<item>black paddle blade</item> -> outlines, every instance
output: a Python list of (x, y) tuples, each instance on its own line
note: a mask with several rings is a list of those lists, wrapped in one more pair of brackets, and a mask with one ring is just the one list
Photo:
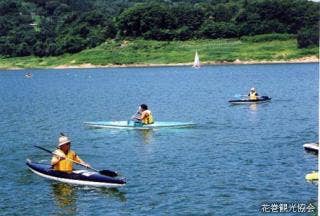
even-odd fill
[(115, 177), (118, 176), (118, 173), (110, 170), (102, 170), (98, 172), (102, 175), (103, 175), (111, 177)]

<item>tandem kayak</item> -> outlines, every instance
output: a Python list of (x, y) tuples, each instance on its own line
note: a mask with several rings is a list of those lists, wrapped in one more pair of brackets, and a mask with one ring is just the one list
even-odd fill
[(192, 127), (196, 125), (195, 123), (191, 122), (161, 122), (157, 121), (152, 124), (144, 125), (140, 123), (136, 123), (132, 121), (97, 121), (95, 122), (84, 122), (85, 125), (89, 127), (96, 128), (111, 128), (130, 129), (147, 129), (166, 128), (183, 128)]
[(106, 187), (111, 188), (124, 186), (127, 182), (123, 179), (114, 178), (99, 174), (98, 172), (94, 172), (85, 170), (76, 170), (71, 173), (68, 173), (52, 170), (51, 165), (47, 164), (37, 163), (32, 162), (30, 159), (27, 159), (26, 163), (29, 169), (36, 174), (45, 178), (61, 182), (78, 185), (82, 185), (100, 187)]
[(232, 104), (246, 104), (259, 103), (268, 102), (272, 99), (270, 97), (266, 96), (262, 96), (260, 97), (256, 100), (246, 99), (238, 99), (230, 100), (228, 101)]
[(307, 143), (303, 145), (304, 149), (307, 151), (313, 152), (318, 154), (319, 150), (319, 144), (317, 143)]

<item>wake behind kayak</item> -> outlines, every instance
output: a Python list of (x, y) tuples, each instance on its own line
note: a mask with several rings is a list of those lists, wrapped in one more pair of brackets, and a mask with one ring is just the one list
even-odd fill
[(192, 122), (161, 122), (157, 121), (152, 124), (136, 124), (135, 122), (131, 121), (96, 121), (94, 122), (84, 122), (85, 125), (92, 128), (102, 128), (121, 129), (138, 129), (142, 130), (147, 129), (168, 128), (183, 128), (194, 127), (196, 124)]
[(40, 176), (49, 179), (61, 182), (78, 185), (82, 185), (98, 187), (103, 187), (112, 188), (124, 186), (127, 182), (123, 179), (119, 179), (99, 174), (98, 172), (94, 172), (85, 170), (76, 170), (69, 173), (58, 171), (53, 170), (49, 164), (37, 163), (33, 162), (29, 159), (27, 159), (26, 164), (31, 171)]

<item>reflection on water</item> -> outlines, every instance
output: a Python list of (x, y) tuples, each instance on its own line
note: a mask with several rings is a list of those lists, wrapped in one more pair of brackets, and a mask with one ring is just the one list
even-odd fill
[(146, 144), (150, 144), (153, 140), (154, 131), (152, 130), (137, 130), (138, 135), (142, 138), (142, 141)]
[(100, 192), (107, 195), (109, 197), (111, 197), (119, 199), (120, 202), (126, 202), (127, 200), (126, 196), (125, 196), (126, 194), (125, 193), (121, 191), (116, 188), (95, 188)]
[(77, 207), (76, 204), (77, 195), (74, 187), (71, 185), (63, 183), (59, 183), (53, 182), (51, 185), (52, 187), (54, 198), (55, 201), (57, 206), (60, 207), (63, 212), (61, 212), (63, 216), (64, 215), (75, 215)]
[(84, 191), (92, 191), (97, 192), (101, 194), (105, 194), (109, 197), (118, 198), (121, 202), (125, 202), (126, 198), (125, 193), (121, 191), (117, 188), (104, 188), (85, 186), (76, 186), (68, 184), (57, 182), (51, 183), (52, 187), (54, 196), (56, 202), (58, 206), (63, 208), (69, 206), (69, 207), (73, 206), (76, 208), (77, 193), (77, 189), (81, 189)]
[[(58, 215), (76, 215), (77, 211), (77, 201), (78, 195), (80, 196), (86, 196), (90, 193), (93, 192), (101, 195), (106, 195), (106, 198), (115, 198), (119, 201), (122, 202), (126, 202), (127, 200), (124, 192), (120, 191), (116, 188), (102, 188), (86, 186), (76, 186), (68, 184), (58, 182), (54, 182), (51, 184), (54, 197), (54, 200), (56, 204), (59, 209)], [(86, 195), (80, 194), (84, 192)]]
[(257, 104), (255, 103), (251, 104), (250, 103), (249, 107), (251, 111), (257, 111)]

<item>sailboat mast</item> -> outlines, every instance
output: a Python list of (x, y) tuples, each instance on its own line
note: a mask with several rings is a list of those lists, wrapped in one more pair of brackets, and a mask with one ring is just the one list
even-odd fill
[(197, 50), (196, 51), (194, 61), (193, 67), (196, 68), (200, 68), (200, 62)]

